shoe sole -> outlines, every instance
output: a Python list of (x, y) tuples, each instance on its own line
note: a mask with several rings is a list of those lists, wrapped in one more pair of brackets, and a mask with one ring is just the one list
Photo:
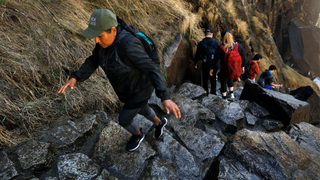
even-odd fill
[(131, 152), (134, 151), (137, 149), (138, 149), (138, 148), (143, 140), (144, 140), (145, 136), (143, 136), (136, 147), (127, 151)]
[(165, 118), (164, 117), (165, 121), (165, 122), (162, 128), (161, 127), (161, 132), (159, 137), (155, 139), (161, 138), (160, 137), (162, 136), (164, 127), (165, 127), (167, 123), (167, 119)]

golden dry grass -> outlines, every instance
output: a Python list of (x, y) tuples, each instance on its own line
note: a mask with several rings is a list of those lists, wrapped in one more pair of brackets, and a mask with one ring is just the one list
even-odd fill
[(169, 44), (177, 33), (181, 32), (192, 40), (199, 31), (200, 16), (190, 12), (191, 5), (181, 0), (152, 0), (148, 1), (140, 0), (48, 0), (44, 1), (38, 0), (11, 0), (1, 3), (0, 12), (0, 127), (0, 145), (13, 145), (24, 139), (33, 137), (34, 132), (62, 116), (76, 116), (92, 110), (117, 111), (123, 105), (119, 101), (110, 84), (105, 78), (104, 72), (100, 69), (93, 74), (88, 81), (77, 84), (74, 90), (68, 90), (62, 95), (57, 94), (58, 90), (68, 79), (72, 71), (77, 70), (91, 52), (95, 42), (84, 38), (78, 34), (87, 27), (87, 23), (92, 12), (99, 7), (110, 9), (129, 24), (135, 26), (139, 31), (143, 31), (153, 36), (159, 48), (160, 58), (163, 48)]

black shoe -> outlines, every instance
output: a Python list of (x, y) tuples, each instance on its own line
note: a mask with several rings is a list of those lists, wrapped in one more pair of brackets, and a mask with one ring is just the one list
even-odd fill
[(134, 151), (138, 148), (140, 144), (144, 139), (145, 136), (144, 135), (141, 129), (140, 130), (140, 134), (138, 135), (132, 135), (132, 136), (127, 145), (126, 148), (127, 151)]
[(157, 126), (154, 125), (155, 129), (155, 137), (156, 139), (161, 137), (163, 133), (164, 126), (167, 124), (167, 120), (166, 118), (162, 118), (160, 121), (160, 124)]

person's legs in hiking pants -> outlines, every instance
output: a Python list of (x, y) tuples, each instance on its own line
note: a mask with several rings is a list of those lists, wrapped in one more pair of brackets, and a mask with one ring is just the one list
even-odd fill
[(202, 73), (201, 79), (202, 77), (201, 82), (201, 86), (206, 90), (207, 94), (209, 93), (208, 88), (208, 82), (210, 75), (209, 76), (210, 68), (208, 64), (209, 63), (202, 63), (202, 69), (201, 73)]
[[(220, 79), (221, 85), (221, 94), (224, 93), (228, 92), (227, 91), (227, 83), (230, 90), (233, 86), (233, 80), (230, 80), (226, 75), (224, 72), (220, 72), (220, 76), (221, 80)], [(233, 92), (233, 89), (232, 90)]]
[(139, 129), (137, 122), (134, 119), (134, 118), (138, 113), (142, 115), (147, 119), (151, 121), (151, 120), (155, 119), (156, 115), (153, 109), (149, 107), (148, 103), (147, 103), (141, 107), (133, 109), (122, 109), (119, 115), (119, 124), (132, 134), (138, 131)]

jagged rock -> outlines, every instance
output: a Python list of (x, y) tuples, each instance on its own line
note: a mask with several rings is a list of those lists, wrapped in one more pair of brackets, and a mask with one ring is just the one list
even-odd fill
[(49, 148), (50, 144), (34, 140), (33, 140), (23, 143), (19, 148), (18, 146), (17, 152), (18, 158), (23, 169), (27, 169), (30, 168), (34, 170), (39, 170), (43, 168), (50, 167), (52, 160), (50, 156), (48, 148)]
[(8, 158), (7, 154), (3, 151), (1, 151), (0, 154), (0, 180), (9, 180), (18, 175), (18, 173), (15, 168), (13, 162)]
[(173, 96), (172, 94), (172, 99), (177, 105), (180, 109), (181, 114), (183, 115), (187, 115), (191, 116), (193, 115), (197, 116), (200, 120), (207, 120), (213, 122), (215, 119), (215, 114), (211, 111), (199, 103), (196, 102), (189, 98), (176, 94), (174, 94)]
[(312, 86), (304, 86), (302, 87), (301, 87), (295, 90), (289, 92), (289, 94), (293, 96), (297, 99), (301, 100), (302, 101), (307, 101), (310, 96), (313, 96), (311, 95), (315, 93), (315, 91), (310, 87)]
[(155, 151), (145, 142), (142, 142), (137, 150), (133, 152), (129, 152), (125, 150), (127, 143), (131, 137), (130, 133), (118, 124), (112, 121), (109, 123), (100, 134), (99, 140), (94, 150), (93, 158), (102, 166), (107, 168), (107, 170), (113, 174), (117, 174), (117, 178), (121, 177), (129, 179), (132, 178), (134, 179), (138, 177), (141, 172), (140, 171), (145, 164), (146, 160), (155, 155)]
[(236, 180), (234, 179), (241, 180), (260, 180), (260, 178), (259, 178), (253, 174), (249, 173), (249, 171), (238, 161), (230, 159), (224, 156), (221, 156), (219, 159), (219, 169), (218, 180)]
[(281, 129), (283, 126), (282, 122), (270, 119), (265, 119), (263, 122), (263, 126), (267, 129), (265, 130), (272, 131), (277, 131), (281, 130)]
[(226, 146), (225, 156), (235, 161), (239, 161), (242, 165), (244, 167), (260, 179), (296, 179), (298, 176), (301, 179), (317, 179), (320, 177), (319, 166), (311, 160), (312, 158), (309, 153), (283, 131), (270, 133), (266, 133), (246, 130), (247, 128), (237, 132), (231, 141), (231, 143)]
[(63, 180), (72, 179), (91, 179), (97, 176), (99, 172), (100, 168), (100, 167), (85, 155), (80, 153), (76, 153), (72, 154), (69, 154), (60, 156), (58, 159), (57, 168), (58, 166), (59, 179)]
[(232, 126), (236, 128), (237, 128), (237, 121), (240, 121), (244, 119), (244, 110), (249, 102), (247, 101), (240, 101), (236, 100), (233, 102), (219, 98), (218, 96), (212, 95), (211, 94), (207, 97), (203, 98), (201, 104), (205, 107), (209, 109), (213, 112), (214, 112), (217, 117), (224, 123), (228, 126)]
[(202, 165), (201, 169), (205, 170), (203, 171), (205, 172), (201, 174), (205, 174), (213, 161), (219, 154), (222, 149), (224, 145), (224, 141), (223, 143), (217, 136), (209, 134), (199, 129), (190, 126), (186, 126), (180, 125), (182, 126), (177, 126), (174, 130), (178, 136), (194, 156), (200, 161)]
[(274, 116), (273, 119), (282, 121), (285, 126), (287, 126), (291, 124), (295, 124), (301, 122), (309, 122), (310, 105), (306, 102), (298, 100), (291, 95), (285, 94), (275, 91), (262, 88), (256, 83), (251, 83), (250, 81), (246, 81), (244, 89), (241, 95), (241, 99), (245, 99), (256, 103), (265, 108)]
[(179, 179), (191, 179), (189, 180), (201, 179), (200, 176), (200, 170), (196, 163), (194, 158), (190, 152), (171, 136), (165, 131), (164, 132), (163, 137), (156, 141), (153, 141), (152, 144), (154, 148), (158, 153), (159, 157), (161, 160), (166, 159), (170, 159), (173, 163), (178, 175)]
[(156, 159), (152, 159), (150, 163), (146, 166), (146, 170), (142, 174), (140, 178), (139, 176), (139, 180), (174, 180), (179, 179), (176, 173), (176, 171), (172, 161), (168, 159), (165, 159), (161, 160), (154, 158)]
[(112, 175), (105, 169), (103, 169), (101, 173), (102, 174), (98, 176), (95, 180), (118, 180), (118, 178), (117, 178)]
[(203, 87), (190, 83), (183, 83), (185, 84), (181, 84), (183, 85), (178, 89), (177, 94), (179, 94), (188, 98), (195, 99), (199, 98), (200, 97), (205, 96), (207, 93), (204, 89)]
[(249, 112), (245, 112), (245, 116), (248, 124), (253, 125), (255, 125), (258, 119), (253, 115)]
[[(314, 170), (318, 169), (319, 171), (320, 167), (320, 129), (310, 124), (302, 122), (302, 123), (297, 124), (289, 126), (286, 132), (287, 132), (289, 136), (301, 146), (310, 156), (312, 161), (315, 163)], [(318, 173), (318, 178), (320, 178), (320, 176)]]
[(183, 38), (182, 34), (181, 33), (177, 34), (172, 44), (165, 49), (163, 55), (163, 65), (165, 72), (168, 76), (167, 77), (168, 86), (180, 84), (183, 80), (185, 75), (186, 70), (187, 70), (190, 58), (192, 56), (192, 52), (191, 47), (187, 40)]
[(310, 105), (311, 106), (310, 111), (310, 118), (309, 122), (310, 124), (314, 124), (315, 125), (320, 124), (320, 112), (319, 114), (320, 110), (320, 99), (319, 94), (318, 96), (315, 92), (307, 101)]
[(61, 122), (54, 124), (51, 128), (44, 131), (42, 131), (37, 134), (37, 138), (41, 141), (50, 143), (52, 146), (57, 147), (61, 147), (69, 145), (73, 143), (80, 137), (85, 133), (92, 129), (93, 126), (96, 122), (96, 115), (85, 115), (81, 118), (77, 119), (73, 121), (69, 120), (66, 122)]
[(256, 103), (254, 102), (250, 102), (250, 104), (248, 105), (251, 112), (254, 116), (261, 117), (266, 117), (270, 115), (271, 114), (267, 111), (269, 110), (267, 110)]

